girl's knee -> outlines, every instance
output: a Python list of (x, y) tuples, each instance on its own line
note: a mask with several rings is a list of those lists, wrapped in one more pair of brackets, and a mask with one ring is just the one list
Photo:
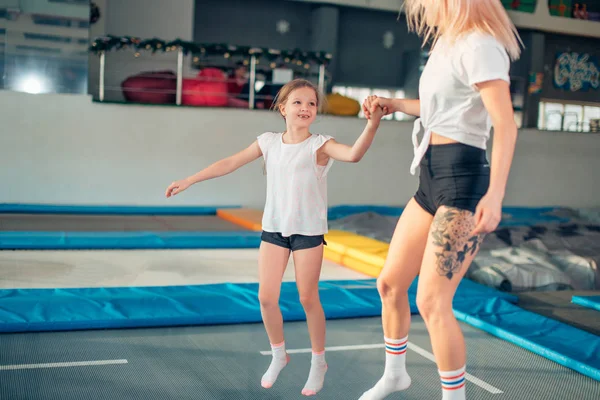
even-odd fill
[(319, 305), (320, 301), (318, 291), (311, 291), (313, 292), (301, 293), (300, 294), (300, 301), (302, 305), (305, 310), (310, 310)]
[(258, 297), (261, 308), (266, 309), (275, 308), (279, 306), (279, 300), (278, 296), (270, 294), (270, 293), (259, 292), (259, 296)]

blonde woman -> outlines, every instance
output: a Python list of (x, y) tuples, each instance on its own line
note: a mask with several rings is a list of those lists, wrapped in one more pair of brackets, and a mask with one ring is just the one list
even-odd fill
[[(443, 400), (465, 399), (466, 350), (463, 335), (452, 311), (452, 304), (455, 291), (477, 252), (485, 234), (494, 231), (501, 219), (501, 209), (517, 136), (509, 87), (510, 61), (520, 56), (520, 37), (499, 0), (405, 0), (405, 11), (410, 29), (432, 42), (432, 51), (420, 79), (419, 100), (371, 98), (362, 106), (367, 118), (376, 110), (383, 109), (384, 114), (401, 112), (417, 116), (413, 137), (415, 155), (410, 170), (413, 175), (420, 165), (419, 188), (407, 205), (395, 230), (384, 267), (378, 279), (378, 288), (382, 301), (382, 316), (386, 355), (385, 368), (382, 378), (369, 390), (362, 395), (361, 400), (380, 400), (395, 392), (407, 389), (412, 382), (405, 366), (410, 317), (407, 289), (418, 274), (417, 304), (429, 333), (441, 381)], [(486, 147), (492, 125), (494, 133), (491, 163), (486, 158)], [(419, 145), (417, 137), (421, 130), (424, 134)]]

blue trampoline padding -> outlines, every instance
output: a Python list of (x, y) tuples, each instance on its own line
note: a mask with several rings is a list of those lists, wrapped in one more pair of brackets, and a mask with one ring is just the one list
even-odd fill
[(399, 217), (405, 207), (395, 206), (371, 205), (340, 205), (329, 207), (328, 212), (328, 220), (334, 220), (346, 217), (355, 214), (368, 212), (372, 212), (387, 216)]
[[(257, 283), (240, 284), (224, 283), (218, 284), (187, 286), (99, 288), (71, 289), (0, 289), (0, 332), (64, 331), (73, 330), (249, 323), (261, 322)], [(517, 297), (464, 279), (459, 286), (453, 305), (457, 318), (469, 324), (600, 381), (600, 338), (556, 321), (524, 310), (514, 305)], [(332, 281), (320, 281), (320, 296), (327, 319), (380, 316), (381, 303), (374, 279), (364, 280)], [(280, 302), (284, 321), (297, 321), (306, 319), (294, 282), (283, 282)], [(409, 287), (409, 304), (413, 314), (419, 313), (415, 303), (418, 279)]]
[[(258, 300), (258, 283), (239, 284), (224, 283), (220, 284), (185, 286), (98, 288), (72, 289), (0, 289), (0, 332), (55, 331), (89, 329), (148, 327), (186, 325), (204, 325), (260, 322), (261, 318)], [(319, 283), (320, 296), (327, 319), (381, 316), (381, 303), (375, 279), (361, 280), (323, 281)], [(305, 319), (295, 282), (283, 282), (280, 302), (283, 316), (286, 321), (296, 321)], [(508, 299), (512, 297), (466, 280), (459, 287), (456, 298), (464, 300), (469, 299), (477, 301), (488, 298), (495, 293), (499, 298)], [(415, 301), (417, 285), (416, 279), (410, 289), (410, 307), (413, 314), (418, 313)]]
[(600, 311), (600, 296), (572, 296), (572, 303), (585, 307)]
[(260, 244), (260, 232), (247, 231), (203, 232), (173, 232), (169, 231), (157, 232), (34, 232), (6, 231), (0, 233), (0, 250), (47, 249), (144, 249), (201, 248), (221, 249), (226, 248), (258, 248)]
[[(76, 289), (30, 289), (0, 290), (0, 332), (53, 331), (91, 329), (149, 327), (188, 325), (205, 325), (261, 322), (261, 316), (258, 298), (258, 283), (243, 284), (224, 283), (192, 286), (98, 288)], [(374, 280), (364, 281), (320, 282), (320, 296), (327, 318), (363, 317), (380, 315), (381, 304)], [(305, 317), (294, 282), (283, 282), (280, 302), (285, 321), (303, 320)]]
[(358, 214), (368, 212), (372, 212), (390, 217), (399, 217), (404, 209), (404, 207), (396, 206), (365, 205), (341, 205), (329, 207), (327, 218), (331, 221), (349, 216), (350, 215)]
[(499, 297), (485, 299), (475, 299), (463, 298), (454, 302), (453, 307), (457, 319), (483, 330), (493, 335), (594, 379), (600, 381), (600, 337), (538, 314), (527, 311)]
[[(557, 216), (557, 212), (562, 209), (559, 207), (503, 207), (503, 217), (500, 223), (500, 227), (521, 226), (529, 226), (544, 223), (563, 223), (570, 222), (569, 218)], [(366, 205), (338, 205), (329, 208), (328, 217), (330, 221), (361, 213), (370, 212), (376, 213), (387, 216), (398, 217), (402, 214), (404, 207), (396, 206)]]
[[(480, 299), (493, 299), (498, 298), (514, 304), (518, 304), (518, 297), (509, 293), (500, 291), (494, 288), (486, 286), (465, 278), (460, 283), (454, 298), (454, 303), (472, 299), (473, 301), (477, 301)], [(414, 287), (416, 295), (416, 287), (417, 279), (410, 288)]]
[(560, 211), (565, 209), (561, 207), (504, 207), (502, 211), (503, 215), (500, 225), (501, 227), (520, 226), (529, 226), (546, 223), (568, 223), (572, 219), (558, 215), (559, 210)]
[(87, 215), (216, 215), (217, 209), (234, 208), (238, 208), (241, 206), (145, 206), (107, 205), (106, 206), (94, 205), (87, 206), (83, 205), (63, 205), (41, 204), (22, 204), (4, 203), (0, 205), (0, 213), (21, 214), (64, 214)]

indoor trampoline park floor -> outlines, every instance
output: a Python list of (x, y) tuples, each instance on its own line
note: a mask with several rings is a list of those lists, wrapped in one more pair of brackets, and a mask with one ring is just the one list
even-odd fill
[[(260, 317), (257, 295), (257, 262), (260, 233), (206, 213), (202, 215), (78, 215), (34, 212), (0, 214), (0, 309), (0, 399), (179, 399), (299, 399), (310, 367), (310, 343), (295, 285), (292, 257), (284, 276), (280, 302), (285, 320), (286, 343), (291, 360), (272, 389), (262, 389), (260, 379), (270, 362), (269, 344)], [(466, 280), (461, 283), (453, 307), (465, 336), (467, 347), (467, 399), (600, 399), (600, 337), (517, 307), (518, 297)], [(383, 371), (385, 358), (380, 313), (380, 301), (374, 278), (325, 259), (321, 276), (320, 295), (327, 317), (327, 361), (329, 366), (324, 387), (316, 399), (355, 399), (377, 382)], [(412, 316), (407, 362), (413, 385), (404, 392), (391, 395), (388, 399), (441, 399), (441, 391), (429, 337), (415, 304), (416, 280), (409, 292)], [(564, 351), (555, 345), (560, 338)]]
[[(154, 328), (8, 333), (0, 335), (0, 399), (298, 399), (310, 365), (310, 348), (305, 321), (286, 322), (286, 341), (292, 358), (274, 388), (267, 390), (259, 386), (260, 379), (269, 362), (268, 342), (261, 323)], [(0, 253), (3, 288), (44, 288), (188, 285), (230, 281), (255, 282), (257, 249), (239, 250), (97, 251), (20, 251)], [(469, 380), (467, 394), (469, 399), (599, 399), (600, 383), (551, 361), (462, 323), (468, 349)], [(327, 381), (318, 399), (355, 399), (378, 380), (383, 370), (384, 355), (380, 317), (329, 320), (328, 324)], [(435, 399), (440, 397), (439, 384), (428, 335), (422, 319), (415, 315), (412, 319), (407, 360), (414, 384), (404, 393), (393, 395), (390, 399)], [(369, 278), (325, 260), (322, 280), (364, 280), (374, 285)], [(293, 262), (290, 261), (284, 280), (293, 281)]]

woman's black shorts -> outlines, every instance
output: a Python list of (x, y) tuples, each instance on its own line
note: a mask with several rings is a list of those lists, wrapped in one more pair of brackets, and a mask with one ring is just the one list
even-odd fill
[(490, 179), (490, 167), (485, 150), (460, 143), (450, 143), (452, 144), (430, 145), (420, 163), (419, 187), (414, 197), (417, 203), (430, 214), (434, 215), (440, 206), (445, 206), (468, 210), (474, 213), (478, 203), (488, 190)]

